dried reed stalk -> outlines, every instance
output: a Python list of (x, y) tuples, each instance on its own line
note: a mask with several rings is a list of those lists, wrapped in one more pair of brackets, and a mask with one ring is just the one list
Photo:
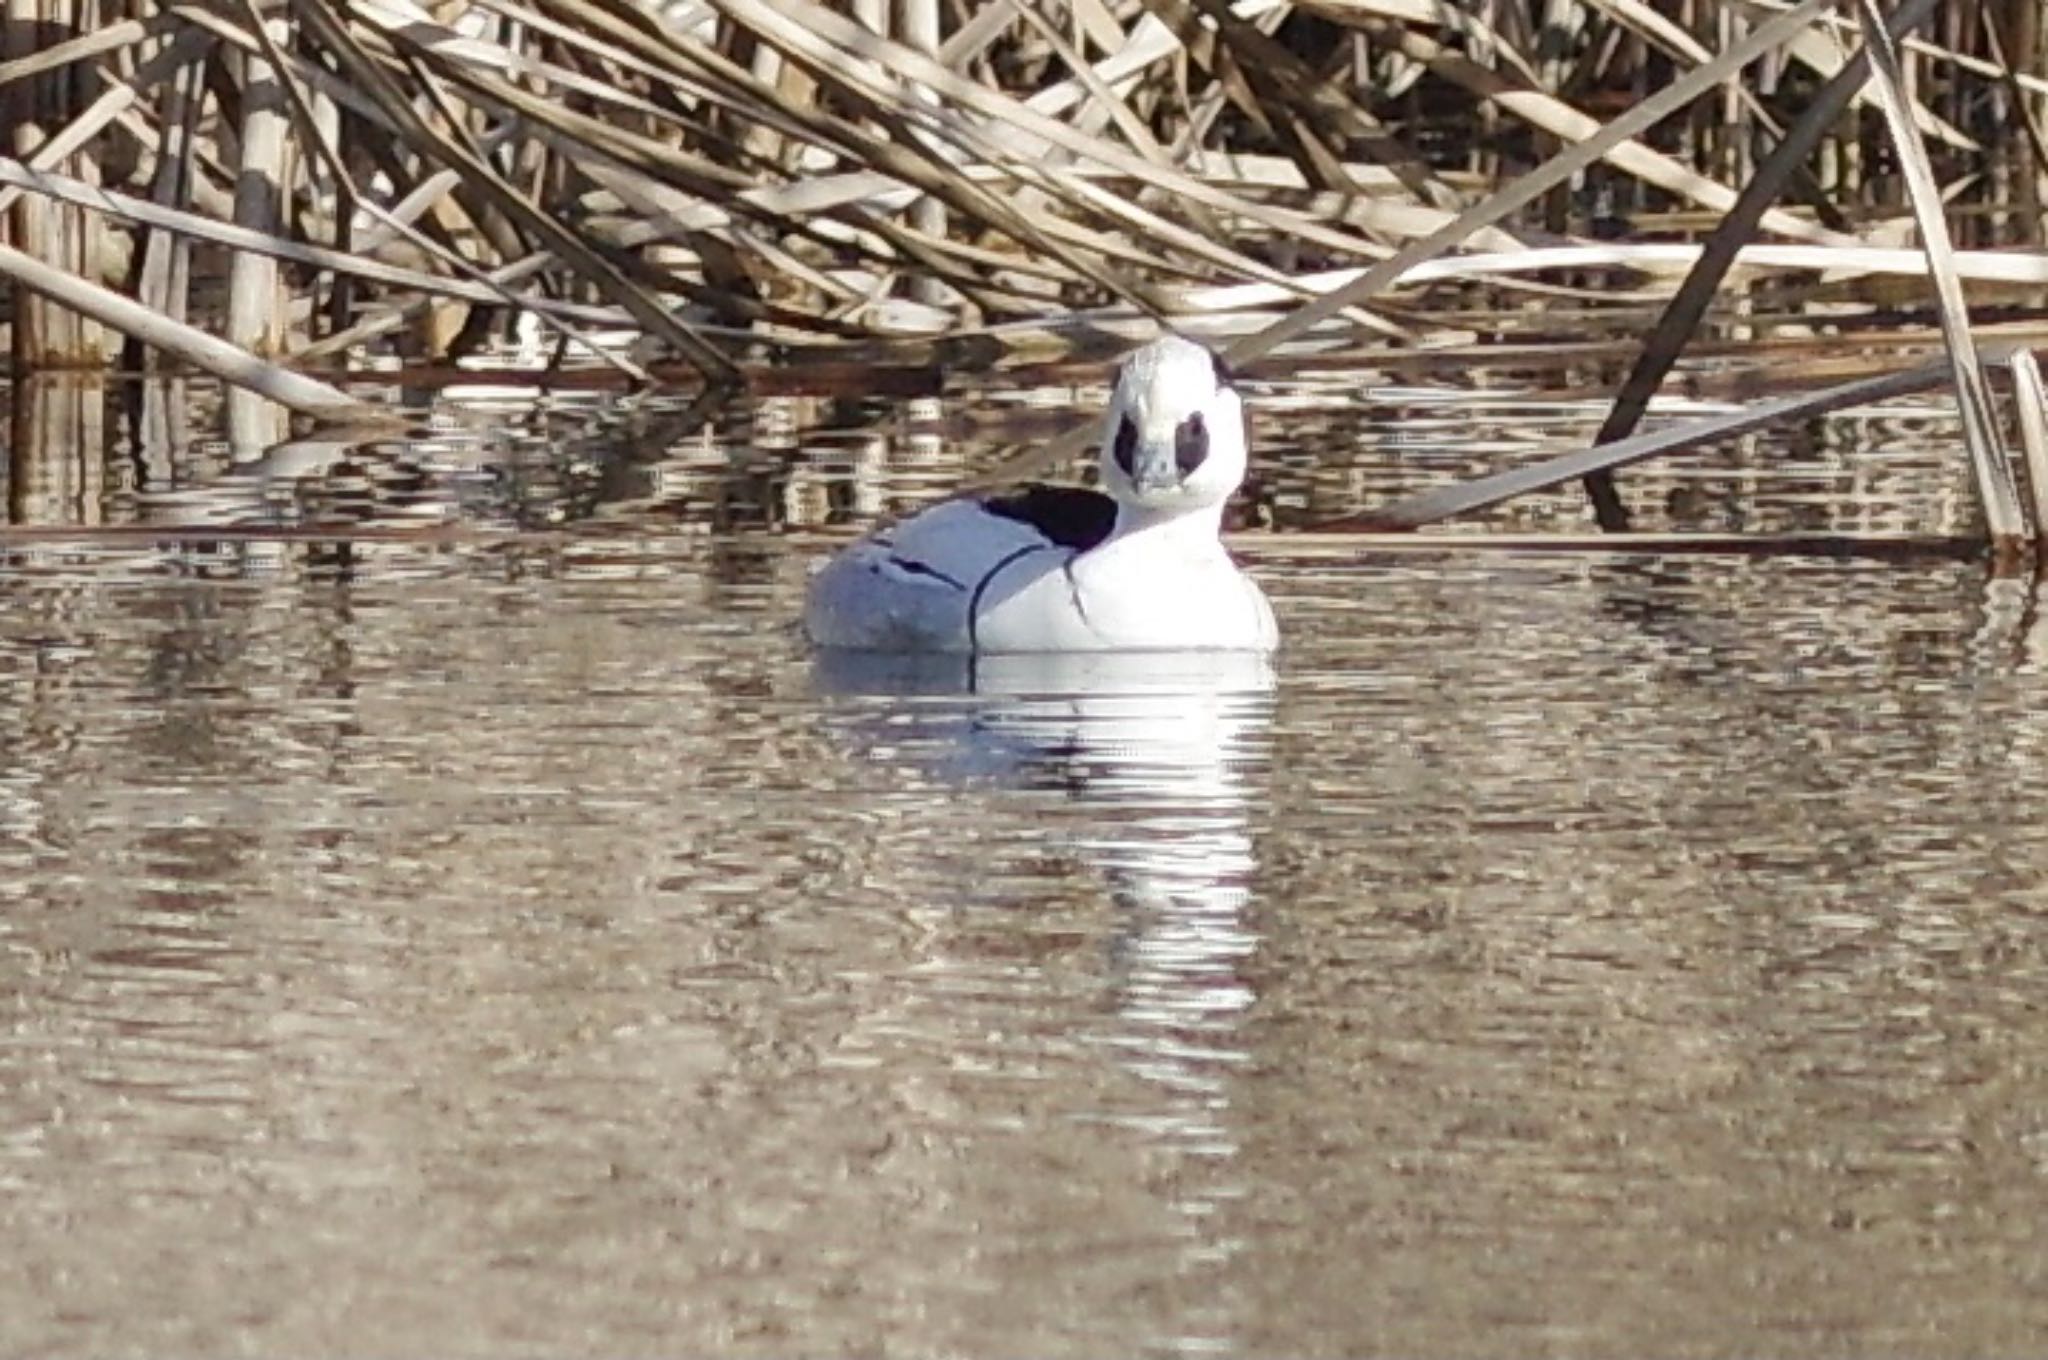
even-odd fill
[(2017, 542), (2029, 536), (1999, 429), (1995, 408), (1970, 329), (1968, 311), (1954, 263), (1941, 193), (1902, 91), (1902, 74), (1894, 41), (1872, 0), (1860, 0), (1873, 80), (1892, 133), (1934, 285), (1943, 336), (1953, 370), (1963, 432), (1989, 534), (1996, 546)]
[[(1591, 265), (1594, 193), (1620, 201), (1620, 218), (1697, 206), (1710, 248), (1652, 336), (1607, 432), (1625, 433), (1744, 250), (1831, 247), (1836, 261), (1886, 244), (1909, 202), (1864, 175), (1879, 144), (1837, 115), (1862, 93), (1862, 54), (1843, 56), (1824, 0), (1768, 14), (1702, 0), (1679, 13), (1638, 0), (1333, 0), (1299, 12), (1279, 0), (1008, 0), (953, 19), (935, 0), (712, 0), (698, 8), (623, 0), (252, 0), (162, 9), (156, 0), (102, 0), (96, 27), (65, 18), (0, 56), (0, 97), (61, 76), (86, 94), (0, 149), (0, 199), (120, 216), (139, 249), (128, 296), (197, 329), (223, 328), (247, 350), (327, 358), (359, 347), (468, 344), (514, 309), (544, 315), (563, 352), (593, 355), (636, 381), (657, 372), (640, 351), (666, 348), (711, 383), (730, 383), (741, 360), (797, 362), (816, 353), (927, 363), (947, 345), (1039, 346), (1109, 318), (1187, 325), (1226, 304), (1265, 329), (1230, 346), (1240, 361), (1353, 332), (1399, 348), (1460, 335), (1435, 315), (1430, 282)], [(1993, 92), (2033, 113), (2047, 92), (2038, 41), (2009, 24), (1906, 43), (1900, 60), (1927, 73), (1905, 115), (1948, 157), (1951, 185), (2042, 177), (1980, 112)], [(1745, 67), (1774, 51), (1827, 81), (1807, 111)], [(228, 316), (190, 282), (191, 246), (205, 240), (233, 252)], [(1414, 130), (1487, 121), (1487, 147), (1420, 154)], [(1781, 146), (1745, 184), (1746, 139), (1784, 126)], [(1906, 0), (1893, 27), (1911, 29), (1934, 0)], [(67, 156), (116, 167), (100, 190)], [(1035, 454), (1033, 468), (1075, 446), (1078, 436)], [(1816, 146), (1830, 153), (1817, 178), (1805, 170)], [(72, 0), (8, 0), (18, 11)], [(1654, 277), (1630, 297), (1663, 296)], [(38, 247), (43, 264), (83, 273)], [(1955, 251), (1959, 274), (1982, 255)]]

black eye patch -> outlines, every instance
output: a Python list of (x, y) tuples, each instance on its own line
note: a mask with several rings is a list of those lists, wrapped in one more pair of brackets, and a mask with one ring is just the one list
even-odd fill
[(1134, 477), (1134, 457), (1138, 434), (1136, 425), (1130, 416), (1122, 418), (1115, 436), (1113, 449), (1115, 461), (1127, 477)]
[(1204, 463), (1209, 453), (1210, 441), (1203, 415), (1199, 411), (1186, 418), (1177, 428), (1175, 434), (1175, 462), (1182, 478), (1189, 476)]

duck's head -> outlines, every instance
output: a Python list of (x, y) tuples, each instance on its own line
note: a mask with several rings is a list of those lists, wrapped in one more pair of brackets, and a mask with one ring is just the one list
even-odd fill
[(1171, 335), (1155, 340), (1129, 357), (1121, 368), (1107, 415), (1101, 446), (1101, 486), (1122, 504), (1169, 513), (1222, 505), (1239, 485), (1246, 472), (1247, 443), (1242, 404), (1220, 359), (1201, 345)]

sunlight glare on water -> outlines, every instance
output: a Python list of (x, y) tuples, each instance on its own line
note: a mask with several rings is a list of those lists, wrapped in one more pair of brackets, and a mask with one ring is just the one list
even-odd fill
[(595, 534), (352, 547), (15, 546), (0, 577), (0, 1222), (19, 1267), (0, 1278), (0, 1349), (25, 1353), (295, 1353), (1504, 1354), (1980, 1353), (2026, 1349), (2048, 1326), (2037, 1228), (2048, 1212), (2048, 1076), (2043, 1075), (2044, 633), (2024, 588), (1967, 563), (1467, 554), (1331, 560), (1270, 540), (1257, 562), (1289, 643), (1272, 667), (1121, 666), (863, 669), (814, 665), (792, 625), (812, 551), (760, 533), (697, 531), (648, 516)]

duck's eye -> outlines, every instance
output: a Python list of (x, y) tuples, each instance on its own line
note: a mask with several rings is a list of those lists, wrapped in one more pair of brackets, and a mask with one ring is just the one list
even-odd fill
[(1134, 459), (1138, 436), (1136, 424), (1129, 416), (1125, 416), (1120, 423), (1114, 439), (1114, 456), (1117, 466), (1122, 469), (1127, 477), (1135, 477)]
[(1189, 416), (1177, 427), (1175, 435), (1175, 460), (1183, 480), (1201, 466), (1209, 454), (1209, 435), (1202, 414), (1198, 412)]

